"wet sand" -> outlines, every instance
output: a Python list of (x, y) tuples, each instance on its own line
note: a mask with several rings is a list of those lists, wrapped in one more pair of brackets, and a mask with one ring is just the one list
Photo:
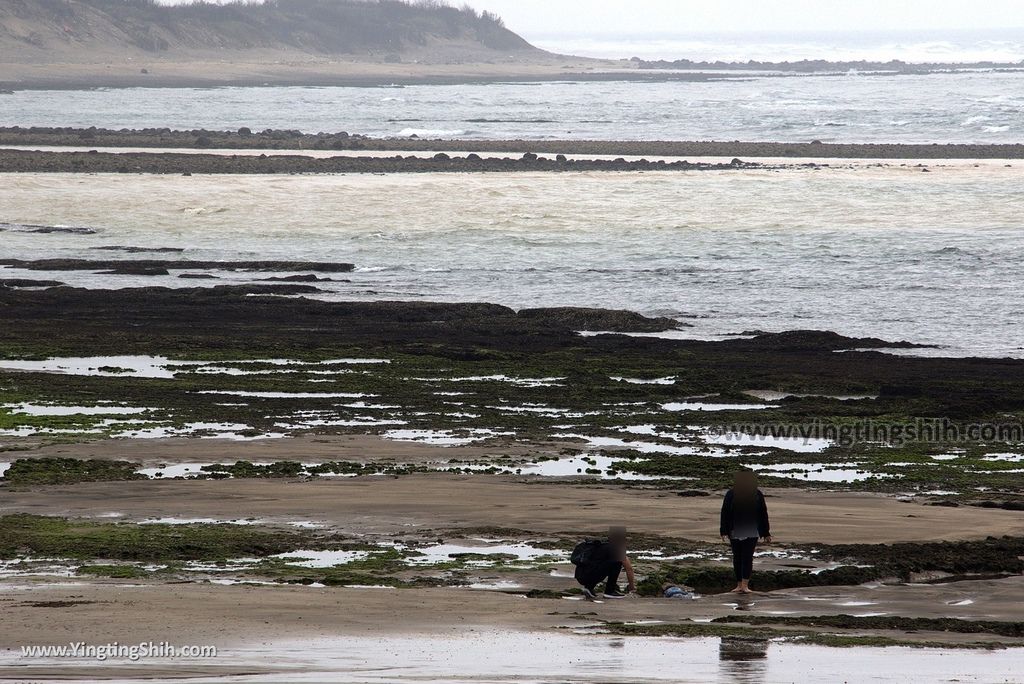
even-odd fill
[[(773, 641), (602, 636), (606, 623), (702, 625), (713, 619), (750, 616), (762, 619), (850, 615), (1022, 622), (1024, 576), (929, 583), (926, 575), (907, 583), (887, 582), (787, 589), (743, 597), (710, 594), (692, 602), (642, 598), (587, 604), (557, 595), (574, 587), (570, 567), (562, 562), (554, 573), (538, 568), (509, 572), (486, 568), (473, 569), (478, 582), (514, 582), (498, 592), (459, 587), (401, 589), (309, 586), (217, 584), (202, 578), (87, 579), (83, 576), (9, 576), (0, 581), (0, 603), (8, 629), (0, 631), (0, 678), (135, 681), (221, 680), (229, 676), (242, 681), (453, 681), (578, 681), (736, 681), (735, 663), (755, 664), (739, 673), (756, 681), (795, 681), (814, 673), (822, 681), (884, 679), (905, 666), (914, 672), (903, 680), (929, 682), (942, 675), (966, 681), (1011, 681), (1021, 639), (991, 634), (867, 628), (810, 630), (930, 645), (1012, 647), (990, 653), (927, 649), (831, 649), (778, 642), (779, 633), (806, 633), (808, 629), (771, 624)], [(254, 520), (257, 524), (285, 526), (304, 519), (351, 539), (455, 539), (477, 535), (517, 539), (574, 538), (599, 533), (610, 524), (627, 523), (634, 533), (722, 546), (717, 540), (719, 494), (679, 496), (676, 490), (513, 476), (421, 473), (396, 477), (83, 482), (72, 485), (5, 487), (0, 514), (23, 513), (131, 523), (168, 519)], [(929, 506), (926, 501), (880, 494), (768, 488), (777, 546), (971, 540), (1024, 535), (1024, 520), (1017, 511)], [(10, 453), (10, 457), (63, 457), (137, 461), (143, 464), (332, 459), (374, 462), (422, 463), (559, 453), (564, 443), (509, 443), (449, 448), (384, 440), (372, 435), (312, 435), (294, 438), (247, 442), (196, 439), (112, 440), (43, 446)], [(21, 646), (78, 642), (94, 644), (145, 642), (217, 646), (219, 656), (209, 659), (121, 661), (21, 658)], [(792, 560), (759, 557), (760, 570), (792, 569)], [(517, 592), (517, 586), (550, 593), (530, 599)], [(684, 676), (671, 669), (688, 662)]]
[[(125, 514), (125, 520), (180, 516), (231, 519), (242, 517), (316, 519), (350, 534), (392, 534), (410, 529), (509, 528), (540, 534), (600, 532), (609, 525), (627, 522), (633, 531), (708, 542), (717, 539), (718, 497), (681, 497), (671, 490), (606, 485), (579, 485), (540, 478), (429, 473), (395, 477), (368, 477), (301, 482), (255, 479), (184, 481), (101, 482), (6, 491), (1, 511), (93, 517), (114, 511)], [(767, 490), (779, 541), (797, 544), (830, 543), (889, 543), (901, 541), (954, 541), (1006, 535), (1024, 536), (1024, 518), (1016, 511), (928, 506), (905, 502), (889, 495), (848, 492), (822, 492), (783, 489)], [(512, 453), (504, 447), (435, 447), (387, 441), (373, 436), (323, 436), (239, 443), (220, 440), (113, 440), (77, 445), (57, 445), (17, 454), (143, 461), (147, 463), (229, 461), (235, 458), (275, 460), (321, 456), (364, 461), (398, 458), (405, 462), (447, 459), (475, 460), (489, 453)]]
[[(748, 664), (753, 681), (793, 681), (810, 673), (862, 682), (922, 660), (906, 681), (935, 681), (928, 664), (938, 658), (938, 672), (969, 681), (1004, 681), (1019, 657), (1017, 648), (989, 653), (877, 649), (838, 650), (756, 642), (757, 655), (734, 658), (729, 649), (749, 650), (751, 643), (722, 640), (600, 636), (604, 623), (679, 623), (739, 616), (897, 615), (906, 617), (1014, 621), (1024, 620), (1024, 576), (939, 584), (872, 584), (791, 589), (740, 597), (714, 594), (692, 602), (648, 598), (588, 603), (566, 599), (529, 599), (513, 591), (484, 591), (461, 587), (412, 589), (246, 585), (224, 586), (203, 582), (23, 577), (0, 581), (0, 598), (5, 624), (18, 627), (0, 632), (0, 679), (155, 680), (238, 677), (240, 681), (400, 681), (410, 680), (507, 681), (734, 681), (734, 660)], [(124, 523), (158, 517), (258, 518), (265, 523), (309, 518), (348, 535), (420, 534), (427, 538), (495, 527), (539, 536), (593, 531), (626, 521), (635, 532), (704, 541), (717, 539), (718, 497), (681, 497), (668, 490), (589, 485), (511, 477), (438, 474), (318, 480), (231, 480), (106, 482), (7, 490), (0, 511), (92, 518), (117, 512)], [(777, 540), (787, 543), (953, 540), (1024, 534), (1019, 512), (928, 506), (879, 494), (768, 490)], [(417, 460), (481, 457), (489, 447), (446, 448), (390, 442), (371, 436), (339, 436), (243, 443), (208, 440), (121, 440), (47, 447), (18, 455), (91, 457), (159, 462), (210, 459), (320, 457)], [(96, 644), (145, 642), (218, 646), (217, 658), (97, 662), (84, 659), (25, 660), (17, 655), (21, 646), (77, 642)], [(906, 642), (1020, 646), (1019, 639), (982, 634), (917, 631), (898, 634)], [(556, 576), (529, 570), (521, 580), (532, 587), (559, 591), (574, 585), (568, 569)], [(843, 634), (892, 637), (893, 631), (856, 629)], [(673, 673), (669, 665), (692, 659), (686, 671)], [(855, 675), (847, 674), (849, 658), (861, 664)], [(757, 567), (772, 567), (772, 559), (761, 558)]]

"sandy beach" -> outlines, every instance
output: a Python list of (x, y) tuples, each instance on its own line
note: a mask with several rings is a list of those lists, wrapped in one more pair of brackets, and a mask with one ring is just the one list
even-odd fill
[(392, 64), (362, 60), (349, 60), (292, 53), (272, 53), (254, 52), (225, 59), (215, 55), (197, 55), (193, 58), (169, 59), (140, 54), (130, 61), (114, 58), (107, 62), (0, 63), (0, 87), (10, 89), (150, 88), (212, 87), (321, 86), (370, 87), (393, 85), (433, 85), (474, 83), (555, 81), (568, 78), (587, 80), (698, 81), (721, 78), (713, 73), (678, 74), (639, 70), (624, 60), (591, 60), (568, 56), (540, 54), (494, 62), (494, 57), (487, 55), (488, 63), (470, 59), (452, 63), (445, 62)]
[[(122, 483), (84, 483), (75, 486), (7, 491), (4, 511), (96, 518), (114, 509), (127, 521), (171, 517), (286, 519), (315, 519), (356, 534), (390, 535), (409, 527), (442, 530), (510, 528), (528, 535), (595, 534), (626, 519), (637, 533), (711, 542), (717, 540), (718, 497), (681, 497), (671, 490), (608, 486), (572, 486), (572, 482), (546, 482), (533, 478), (462, 476), (423, 474), (395, 478), (383, 477), (282, 484), (273, 480), (144, 482), (126, 493)], [(1024, 523), (1019, 512), (930, 506), (885, 495), (782, 489), (768, 492), (781, 540), (794, 545), (827, 542), (874, 544), (919, 541), (953, 541), (1024, 535)], [(372, 462), (400, 459), (404, 462), (420, 463), (451, 459), (474, 462), (495, 451), (493, 447), (435, 447), (354, 435), (245, 442), (197, 440), (128, 440), (42, 447), (29, 453), (35, 458), (98, 458), (145, 463), (207, 463), (212, 454), (222, 461), (244, 460), (275, 461), (326, 458)], [(503, 454), (525, 453), (530, 447), (515, 444), (501, 447)], [(555, 454), (564, 446), (554, 443), (544, 447)]]
[[(571, 568), (563, 562), (550, 571), (478, 572), (482, 588), (489, 582), (502, 589), (451, 587), (407, 589), (244, 584), (226, 587), (215, 577), (178, 582), (148, 580), (8, 578), (0, 590), (6, 620), (19, 627), (0, 638), (0, 676), (7, 678), (149, 678), (158, 680), (197, 677), (319, 676), (357, 656), (341, 645), (369, 639), (407, 645), (409, 658), (389, 657), (393, 677), (406, 667), (431, 669), (415, 650), (435, 638), (454, 644), (475, 634), (497, 643), (565, 634), (584, 645), (602, 637), (586, 633), (609, 624), (655, 625), (704, 624), (721, 618), (741, 627), (745, 616), (897, 615), (911, 619), (982, 619), (1021, 624), (1024, 614), (1016, 597), (1023, 585), (1020, 576), (949, 583), (885, 582), (848, 586), (794, 588), (743, 597), (712, 595), (685, 602), (653, 598), (583, 603), (558, 596), (572, 587)], [(607, 525), (628, 521), (635, 534), (716, 543), (718, 497), (678, 497), (674, 491), (537, 481), (533, 478), (432, 475), (318, 481), (242, 480), (121, 483), (82, 483), (71, 486), (7, 488), (1, 512), (64, 516), (85, 520), (113, 519), (126, 526), (151, 520), (255, 518), (260, 525), (283, 526), (294, 520), (315, 520), (322, 528), (369, 540), (411, 535), (452, 539), (484, 535), (528, 540), (599, 532)], [(938, 507), (885, 495), (769, 489), (776, 549), (829, 541), (874, 544), (914, 541), (953, 541), (1024, 535), (1020, 512)], [(401, 445), (376, 438), (351, 436), (246, 443), (190, 440), (124, 441), (45, 447), (29, 452), (34, 459), (55, 457), (133, 459), (146, 463), (202, 461), (213, 451), (223, 458), (350, 457), (417, 460), (437, 457), (478, 458), (485, 449)], [(218, 658), (190, 660), (185, 669), (159, 660), (111, 663), (68, 660), (36, 665), (14, 655), (22, 646), (80, 641), (99, 644), (143, 642), (216, 645)], [(965, 634), (934, 628), (899, 633), (903, 644), (1018, 646), (1020, 640), (992, 634)], [(865, 638), (889, 638), (895, 632), (864, 617), (865, 627), (839, 631)], [(515, 660), (494, 656), (492, 671), (515, 670)], [(525, 598), (517, 585), (548, 591), (553, 597)], [(772, 628), (782, 635), (803, 631), (781, 620)], [(764, 559), (762, 568), (786, 567), (787, 560)], [(282, 656), (272, 661), (260, 654), (272, 650)], [(1015, 656), (990, 655), (992, 664)], [(331, 656), (331, 642), (346, 656)]]

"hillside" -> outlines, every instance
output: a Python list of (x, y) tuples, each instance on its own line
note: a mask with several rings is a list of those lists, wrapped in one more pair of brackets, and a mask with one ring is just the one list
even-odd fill
[(0, 52), (3, 63), (48, 62), (98, 62), (116, 56), (120, 58), (173, 59), (213, 54), (224, 56), (257, 52), (366, 58), (395, 63), (405, 58), (468, 59), (500, 54), (541, 52), (504, 26), (499, 17), (469, 9), (457, 9), (435, 1), (415, 3), (398, 0), (275, 0), (261, 4), (196, 4), (165, 6), (150, 0), (3, 0), (0, 4)]

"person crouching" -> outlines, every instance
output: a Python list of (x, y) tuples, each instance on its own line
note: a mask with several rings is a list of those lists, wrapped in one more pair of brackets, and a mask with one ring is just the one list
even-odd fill
[[(597, 596), (597, 585), (604, 581), (604, 598), (617, 599), (636, 591), (634, 571), (627, 553), (627, 535), (625, 527), (612, 527), (607, 540), (588, 540), (580, 543), (572, 553), (572, 562), (576, 565), (575, 578), (583, 587), (584, 596), (588, 600), (595, 600)], [(627, 580), (626, 594), (619, 589), (618, 582), (619, 575), (625, 569)]]

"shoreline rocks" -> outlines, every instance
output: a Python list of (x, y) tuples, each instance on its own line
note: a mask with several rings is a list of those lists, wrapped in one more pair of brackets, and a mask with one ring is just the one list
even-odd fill
[(511, 155), (561, 155), (554, 160), (564, 162), (569, 154), (696, 157), (795, 157), (862, 159), (1024, 159), (1024, 144), (905, 144), (873, 143), (839, 144), (819, 141), (613, 141), (591, 140), (483, 140), (429, 139), (416, 137), (372, 138), (346, 132), (305, 133), (293, 130), (252, 131), (244, 127), (238, 131), (190, 130), (172, 130), (168, 128), (128, 129), (115, 130), (95, 128), (19, 127), (0, 127), (0, 145), (85, 146), (112, 147), (183, 148), (209, 147), (216, 149), (415, 151), (487, 153), (501, 152)]

